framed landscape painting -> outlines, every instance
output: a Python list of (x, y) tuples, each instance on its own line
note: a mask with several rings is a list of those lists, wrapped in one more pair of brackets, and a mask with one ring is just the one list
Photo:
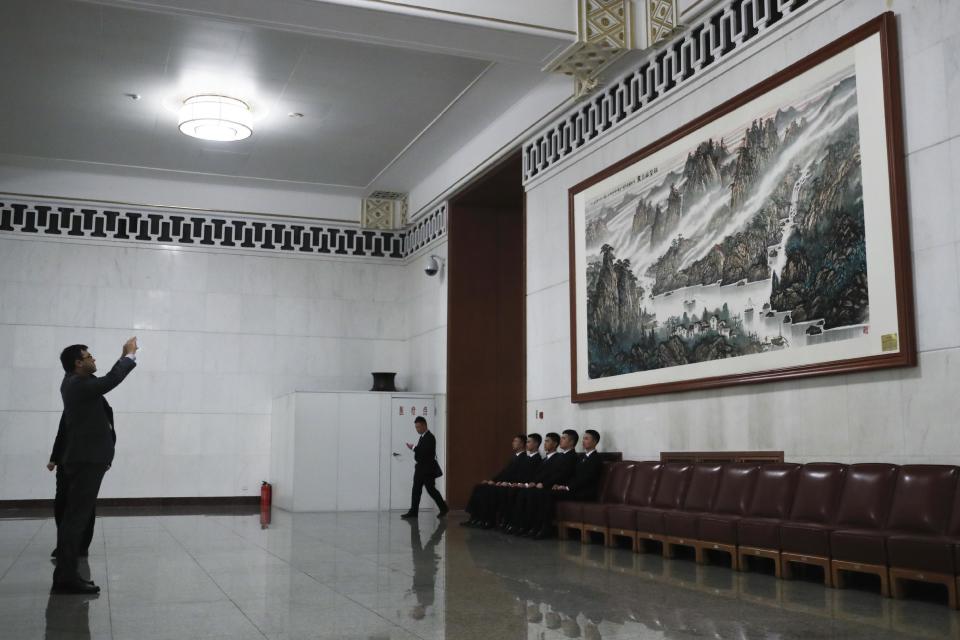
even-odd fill
[(577, 402), (916, 364), (895, 20), (888, 12), (683, 127), (572, 188), (569, 193), (572, 353), (572, 399)]

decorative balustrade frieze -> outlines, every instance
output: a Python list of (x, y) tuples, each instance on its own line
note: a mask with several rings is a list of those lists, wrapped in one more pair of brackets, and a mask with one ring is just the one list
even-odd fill
[(52, 239), (134, 242), (214, 249), (222, 249), (348, 258), (405, 259), (446, 235), (446, 202), (404, 229), (392, 230), (365, 229), (352, 225), (329, 222), (313, 222), (308, 219), (272, 219), (169, 210), (145, 209), (88, 203), (74, 204), (52, 201), (34, 201), (0, 196), (0, 234), (19, 234)]
[(702, 15), (697, 23), (685, 28), (684, 34), (653, 49), (646, 59), (608, 84), (523, 145), (523, 180), (525, 184), (544, 173), (586, 145), (618, 127), (662, 98), (741, 49), (760, 35), (818, 0), (730, 0), (721, 6)]
[(447, 219), (448, 211), (447, 202), (442, 202), (429, 213), (421, 217), (406, 228), (404, 239), (404, 257), (410, 257), (420, 252), (447, 235)]

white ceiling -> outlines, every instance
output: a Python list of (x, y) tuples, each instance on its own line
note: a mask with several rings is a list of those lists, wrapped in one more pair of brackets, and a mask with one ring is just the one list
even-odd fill
[[(136, 0), (109, 0), (107, 4), (68, 0), (1, 0), (0, 11), (0, 84), (0, 152), (7, 155), (294, 182), (365, 188), (399, 154), (486, 72), (500, 55), (513, 60), (507, 66), (536, 74), (539, 63), (573, 36), (496, 32), (487, 27), (452, 25), (409, 16), (393, 17), (367, 10), (332, 6), (310, 0), (252, 0), (224, 3), (211, 0), (153, 0), (148, 11)], [(254, 113), (254, 136), (242, 142), (211, 144), (178, 133), (176, 108), (186, 96), (214, 91), (247, 100)], [(491, 90), (490, 105), (500, 110), (521, 96), (526, 82), (512, 82)], [(466, 128), (477, 129), (497, 114), (473, 111)], [(352, 30), (321, 29), (311, 21), (352, 23)], [(235, 15), (214, 15), (213, 8), (230, 6)], [(449, 42), (461, 28), (462, 51)], [(365, 23), (374, 34), (366, 38), (356, 27)], [(139, 102), (125, 97), (125, 92), (141, 94)], [(416, 41), (408, 38), (416, 30), (425, 35)], [(302, 112), (304, 118), (288, 118), (289, 112)]]

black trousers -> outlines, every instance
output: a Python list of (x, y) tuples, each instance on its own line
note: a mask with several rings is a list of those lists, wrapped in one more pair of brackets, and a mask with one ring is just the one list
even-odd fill
[(65, 507), (57, 534), (57, 547), (58, 551), (57, 564), (53, 577), (54, 583), (68, 582), (79, 578), (78, 569), (78, 558), (85, 532), (93, 515), (97, 497), (102, 480), (107, 468), (107, 464), (81, 463), (64, 465), (63, 479), (65, 483)]
[[(59, 530), (66, 507), (66, 482), (63, 476), (62, 466), (57, 464), (56, 473), (56, 487), (54, 509), (55, 522)], [(87, 552), (91, 543), (93, 535), (95, 523), (95, 507), (90, 516), (88, 524), (84, 532), (78, 552), (82, 554)]]
[(465, 510), (469, 513), (472, 519), (487, 522), (495, 522), (495, 495), (496, 486), (487, 484), (479, 484), (474, 486), (472, 493)]
[(409, 513), (418, 513), (421, 498), (424, 487), (428, 494), (434, 501), (440, 511), (447, 511), (448, 509), (446, 502), (440, 493), (436, 488), (435, 483), (436, 479), (431, 476), (423, 476), (415, 474), (412, 488), (411, 505)]

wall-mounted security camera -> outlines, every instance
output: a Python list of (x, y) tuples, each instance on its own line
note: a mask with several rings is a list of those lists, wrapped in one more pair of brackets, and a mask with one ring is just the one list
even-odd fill
[(442, 267), (442, 259), (436, 255), (430, 255), (424, 268), (426, 275), (431, 277), (437, 275), (440, 271)]

